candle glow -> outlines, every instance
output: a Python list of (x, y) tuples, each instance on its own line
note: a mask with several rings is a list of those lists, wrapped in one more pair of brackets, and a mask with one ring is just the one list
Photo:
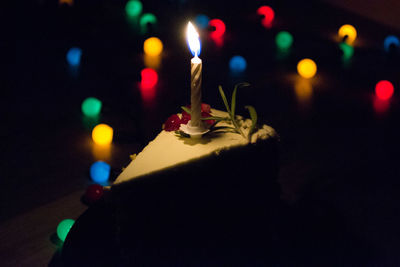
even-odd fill
[(187, 39), (189, 47), (191, 52), (194, 57), (198, 57), (200, 53), (201, 49), (200, 41), (199, 39), (199, 35), (195, 28), (191, 22), (188, 23), (187, 32)]

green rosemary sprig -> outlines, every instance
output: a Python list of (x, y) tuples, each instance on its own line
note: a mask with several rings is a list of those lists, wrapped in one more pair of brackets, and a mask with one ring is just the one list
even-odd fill
[[(209, 132), (226, 131), (234, 132), (239, 134), (246, 138), (250, 139), (256, 127), (257, 119), (257, 114), (255, 108), (252, 106), (247, 105), (245, 107), (249, 112), (252, 123), (248, 135), (246, 136), (238, 124), (235, 113), (236, 109), (236, 100), (237, 92), (238, 88), (246, 87), (251, 85), (248, 83), (240, 83), (236, 84), (233, 91), (230, 106), (225, 93), (220, 85), (218, 88), (222, 99), (226, 109), (229, 117), (210, 116), (211, 117), (202, 117), (201, 120), (215, 120), (214, 124), (210, 126)], [(215, 126), (222, 121), (230, 121), (233, 125), (233, 127), (229, 126)], [(181, 131), (176, 131), (176, 135), (177, 134), (183, 137), (191, 137)], [(191, 114), (191, 110), (184, 106), (180, 107), (189, 114)]]
[(249, 105), (248, 105), (244, 107), (249, 110), (250, 117), (252, 121), (252, 124), (248, 134), (249, 138), (249, 140), (254, 131), (257, 123), (257, 113), (254, 107)]
[(245, 135), (239, 126), (236, 117), (235, 113), (236, 109), (236, 101), (237, 89), (239, 88), (246, 87), (250, 85), (249, 83), (240, 83), (236, 85), (235, 86), (232, 95), (231, 105), (229, 105), (228, 101), (224, 92), (221, 85), (220, 87), (219, 85), (219, 91), (222, 98), (227, 111), (229, 115), (231, 121), (237, 133), (241, 134), (244, 138), (246, 138), (250, 139), (251, 135), (253, 132), (255, 128), (257, 121), (257, 114), (255, 108), (251, 106), (246, 106), (246, 107), (249, 111), (252, 122), (252, 125), (249, 132), (248, 136)]

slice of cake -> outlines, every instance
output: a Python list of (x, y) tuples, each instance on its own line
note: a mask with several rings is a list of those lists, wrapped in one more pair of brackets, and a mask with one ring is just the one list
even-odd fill
[[(276, 134), (273, 128), (265, 125), (252, 134), (250, 138), (246, 138), (239, 134), (232, 132), (217, 132), (198, 140), (188, 138), (180, 137), (174, 132), (164, 130), (137, 155), (134, 155), (132, 161), (118, 177), (114, 183), (114, 187), (128, 183), (134, 182), (138, 179), (147, 177), (152, 175), (156, 175), (160, 172), (173, 171), (183, 165), (194, 163), (197, 161), (205, 160), (209, 157), (215, 157), (215, 160), (221, 160), (222, 156), (217, 156), (222, 152), (223, 154), (231, 150), (236, 150), (245, 148), (249, 145), (255, 146), (271, 138), (276, 138)], [(251, 126), (251, 119), (244, 120), (239, 118), (238, 123), (243, 133), (247, 136)], [(211, 109), (211, 115), (217, 117), (228, 117), (228, 113), (219, 110)], [(231, 123), (221, 122), (219, 126), (232, 126)]]
[[(264, 240), (264, 222), (270, 220), (269, 207), (273, 206), (279, 199), (280, 190), (277, 181), (278, 171), (277, 136), (274, 130), (266, 125), (253, 129), (251, 120), (238, 117), (236, 121), (240, 134), (232, 130), (232, 123), (228, 121), (220, 121), (216, 130), (199, 139), (184, 137), (177, 132), (164, 130), (139, 153), (122, 172), (111, 187), (111, 197), (116, 208), (117, 242), (122, 251), (120, 257), (124, 264), (129, 263), (141, 264), (151, 260), (155, 264), (162, 264), (159, 253), (164, 252), (169, 255), (177, 253), (182, 257), (186, 257), (185, 264), (194, 257), (191, 253), (210, 253), (216, 249), (221, 253), (244, 246), (260, 246)], [(227, 112), (211, 109), (211, 117), (229, 117)]]

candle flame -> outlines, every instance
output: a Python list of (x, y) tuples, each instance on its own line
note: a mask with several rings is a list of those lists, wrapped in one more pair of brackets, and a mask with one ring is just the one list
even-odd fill
[(200, 54), (200, 48), (201, 50), (200, 44), (199, 35), (195, 28), (191, 22), (188, 23), (187, 32), (187, 40), (192, 54), (196, 57)]

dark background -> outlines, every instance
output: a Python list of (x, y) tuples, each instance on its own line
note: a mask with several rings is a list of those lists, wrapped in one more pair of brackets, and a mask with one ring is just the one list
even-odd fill
[[(191, 57), (186, 44), (184, 32), (187, 21), (202, 13), (212, 18), (220, 18), (227, 24), (223, 47), (216, 46), (206, 30), (201, 32), (203, 70), (203, 99), (213, 107), (223, 109), (223, 104), (218, 94), (217, 86), (221, 84), (228, 93), (237, 81), (249, 81), (253, 86), (238, 93), (239, 107), (250, 104), (256, 107), (261, 120), (275, 128), (280, 135), (280, 150), (282, 198), (300, 217), (320, 218), (322, 222), (318, 224), (322, 233), (329, 233), (334, 225), (340, 224), (348, 235), (365, 245), (371, 253), (367, 263), (391, 266), (398, 262), (399, 210), (398, 204), (399, 178), (399, 96), (396, 90), (400, 81), (399, 51), (383, 52), (383, 39), (390, 34), (399, 34), (398, 30), (317, 1), (250, 1), (243, 2), (191, 1), (143, 1), (144, 12), (155, 13), (159, 23), (143, 34), (137, 31), (127, 19), (124, 12), (125, 1), (76, 1), (73, 7), (43, 0), (27, 4), (12, 15), (3, 10), (4, 36), (0, 38), (2, 63), (0, 110), (2, 115), (0, 221), (5, 221), (17, 215), (91, 185), (88, 173), (89, 167), (95, 160), (104, 160), (112, 165), (114, 177), (129, 160), (129, 155), (137, 152), (155, 136), (168, 116), (179, 111), (180, 106), (189, 102), (189, 61)], [(142, 46), (145, 38), (156, 35), (164, 42), (164, 48), (155, 98), (149, 101), (143, 100), (139, 85), (140, 70), (144, 68)], [(82, 116), (80, 106), (83, 100), (91, 95), (102, 100), (104, 105), (99, 121), (111, 125), (115, 132), (114, 142), (108, 150), (100, 149), (93, 144), (90, 137), (92, 123)], [(343, 63), (336, 36), (338, 28), (345, 23), (354, 24), (359, 36), (355, 44), (355, 52), (350, 62)], [(317, 76), (309, 80), (300, 79), (296, 71), (296, 63), (305, 56), (314, 59), (318, 66)], [(395, 87), (394, 97), (386, 103), (378, 102), (374, 95), (374, 84), (383, 79), (391, 80)], [(285, 29), (294, 35), (294, 44), (286, 58), (277, 52), (274, 40), (276, 33)], [(271, 30), (262, 26), (255, 10), (262, 4), (272, 5), (276, 12), (276, 19)], [(235, 54), (245, 56), (248, 66), (246, 72), (238, 77), (229, 72), (228, 61)], [(79, 46), (83, 52), (80, 68), (72, 71), (65, 59), (65, 54), (71, 46)], [(239, 113), (246, 114), (244, 109), (238, 109)]]

